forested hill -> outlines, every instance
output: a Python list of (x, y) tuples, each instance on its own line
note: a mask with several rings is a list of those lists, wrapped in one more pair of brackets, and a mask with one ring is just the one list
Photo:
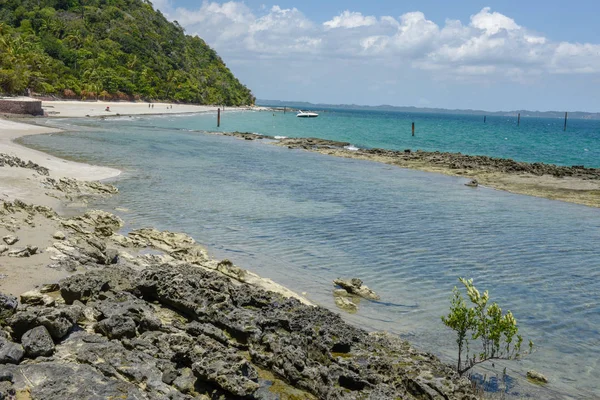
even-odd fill
[(23, 94), (28, 88), (35, 93), (71, 98), (130, 99), (157, 99), (208, 104), (244, 105), (253, 104), (255, 99), (250, 91), (236, 79), (218, 55), (201, 38), (185, 35), (183, 28), (176, 23), (170, 22), (146, 0), (0, 0), (0, 92), (7, 94)]

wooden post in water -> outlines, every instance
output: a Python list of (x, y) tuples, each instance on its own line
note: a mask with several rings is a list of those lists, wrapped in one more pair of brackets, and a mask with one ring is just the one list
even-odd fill
[(415, 124), (416, 123), (412, 122), (412, 136), (415, 136)]
[(284, 114), (286, 114), (286, 106), (284, 106)]
[(486, 116), (484, 116), (484, 123), (486, 123)]
[(520, 119), (521, 117), (519, 112), (518, 117), (518, 126), (520, 126)]
[(567, 122), (568, 112), (565, 112), (564, 128), (563, 130), (566, 131), (567, 126)]
[(222, 109), (218, 108), (217, 113), (217, 127), (220, 127), (221, 114), (221, 110)]

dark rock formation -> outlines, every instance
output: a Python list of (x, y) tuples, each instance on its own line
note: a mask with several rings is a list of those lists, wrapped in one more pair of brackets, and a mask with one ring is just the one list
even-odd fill
[(31, 358), (35, 358), (39, 356), (50, 356), (54, 351), (54, 343), (47, 329), (43, 326), (38, 326), (28, 331), (22, 336), (21, 341), (27, 356)]
[(17, 391), (28, 389), (33, 399), (59, 399), (74, 393), (81, 399), (120, 397), (144, 399), (181, 399), (204, 398), (242, 399), (265, 398), (262, 393), (269, 393), (273, 378), (300, 398), (355, 399), (474, 399), (469, 382), (432, 356), (412, 349), (408, 343), (386, 334), (371, 334), (347, 324), (337, 315), (323, 308), (303, 305), (298, 301), (250, 285), (232, 281), (221, 273), (188, 264), (154, 264), (140, 271), (123, 265), (107, 267), (67, 278), (60, 282), (61, 293), (68, 306), (23, 305), (15, 311), (12, 298), (6, 302), (11, 313), (4, 325), (14, 340), (0, 339), (0, 354), (4, 354), (3, 362), (19, 363), (25, 352), (34, 359), (17, 366), (5, 365), (2, 370), (13, 374), (6, 385)]

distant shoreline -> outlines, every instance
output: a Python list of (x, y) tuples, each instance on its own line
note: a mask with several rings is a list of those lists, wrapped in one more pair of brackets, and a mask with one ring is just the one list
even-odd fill
[(467, 109), (454, 109), (434, 108), (407, 106), (402, 106), (382, 105), (374, 106), (350, 104), (328, 104), (292, 101), (268, 100), (257, 100), (256, 104), (265, 107), (275, 107), (279, 108), (283, 107), (305, 109), (322, 109), (353, 110), (414, 113), (419, 114), (469, 115), (475, 116), (504, 117), (513, 117), (517, 118), (519, 114), (524, 118), (541, 118), (564, 119), (566, 112), (568, 112), (568, 119), (600, 120), (600, 112), (595, 113), (591, 112), (576, 111), (543, 111), (522, 110), (502, 111), (491, 111)]
[(383, 149), (359, 149), (350, 147), (350, 143), (314, 138), (292, 138), (278, 139), (270, 136), (236, 132), (232, 133), (210, 132), (216, 134), (239, 137), (246, 140), (265, 139), (277, 140), (276, 145), (340, 157), (373, 161), (401, 167), (465, 178), (465, 184), (475, 179), (480, 185), (517, 194), (527, 195), (600, 208), (600, 169), (577, 166), (570, 167), (539, 163), (518, 162), (511, 159), (443, 152), (413, 151), (399, 151)]

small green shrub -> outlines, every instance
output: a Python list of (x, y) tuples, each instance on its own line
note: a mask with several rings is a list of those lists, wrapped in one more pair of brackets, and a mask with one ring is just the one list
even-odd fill
[[(488, 306), (489, 298), (488, 290), (481, 294), (473, 284), (473, 279), (458, 278), (465, 287), (472, 306), (468, 307), (460, 290), (454, 286), (449, 315), (441, 317), (443, 323), (457, 333), (456, 342), (458, 346), (457, 372), (461, 375), (476, 365), (489, 360), (507, 360), (520, 358), (525, 353), (521, 353), (522, 337), (518, 332), (517, 322), (510, 310), (504, 314), (496, 302)], [(470, 347), (470, 341), (480, 341), (479, 351), (473, 351)], [(533, 349), (533, 342), (529, 340), (529, 354)]]

